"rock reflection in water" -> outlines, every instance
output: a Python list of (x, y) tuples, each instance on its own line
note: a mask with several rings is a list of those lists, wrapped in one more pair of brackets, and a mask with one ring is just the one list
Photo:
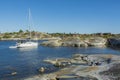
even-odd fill
[(96, 78), (85, 77), (81, 77), (79, 78), (71, 78), (59, 79), (60, 80), (99, 80)]

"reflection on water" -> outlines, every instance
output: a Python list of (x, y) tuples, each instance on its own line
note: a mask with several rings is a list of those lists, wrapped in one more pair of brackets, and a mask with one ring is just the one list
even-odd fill
[[(93, 48), (95, 47), (87, 48), (81, 48), (65, 47), (55, 47), (57, 48), (51, 47), (47, 47), (39, 46), (36, 48), (37, 47), (27, 48), (23, 48), (9, 49), (10, 44), (11, 45), (14, 45), (15, 43), (15, 41), (1, 41), (0, 44), (0, 80), (18, 80), (16, 79), (27, 77), (33, 75), (39, 74), (38, 69), (43, 66), (44, 67), (50, 68), (49, 69), (47, 73), (50, 72), (57, 70), (58, 69), (53, 66), (54, 65), (48, 64), (43, 62), (44, 59), (49, 58), (63, 57), (67, 58), (65, 57), (70, 57), (74, 54), (76, 53), (89, 54), (112, 54), (110, 53), (115, 54), (120, 54), (120, 52), (116, 50), (113, 50), (109, 48)], [(11, 73), (13, 72), (17, 72), (17, 75), (12, 76)]]
[(22, 48), (18, 48), (19, 51), (30, 51), (35, 50), (39, 47), (38, 46), (34, 46), (32, 47), (28, 47)]

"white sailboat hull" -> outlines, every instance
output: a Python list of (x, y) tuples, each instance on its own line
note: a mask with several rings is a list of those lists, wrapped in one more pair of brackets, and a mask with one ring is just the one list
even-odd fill
[(18, 43), (14, 46), (10, 46), (9, 48), (27, 48), (38, 47), (38, 42), (26, 42), (22, 43)]
[(22, 48), (33, 47), (37, 47), (38, 45), (38, 43), (36, 42), (27, 42), (23, 43), (19, 43), (17, 44), (17, 48)]

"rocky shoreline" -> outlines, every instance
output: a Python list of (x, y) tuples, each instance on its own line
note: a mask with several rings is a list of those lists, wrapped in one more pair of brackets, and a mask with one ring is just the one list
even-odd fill
[(59, 39), (53, 40), (44, 41), (43, 43), (40, 44), (44, 46), (56, 47), (61, 46), (74, 47), (87, 47), (91, 46), (98, 47), (102, 47), (106, 46), (107, 40), (107, 39), (100, 37), (95, 37), (87, 38), (83, 40), (78, 37), (68, 37), (70, 38), (62, 39), (57, 40)]
[[(102, 55), (98, 54), (90, 55), (78, 54), (73, 55), (71, 58), (62, 58), (50, 59), (44, 60), (45, 62), (50, 63), (57, 67), (61, 68), (61, 69), (55, 72), (47, 74), (44, 74), (44, 71), (43, 73), (42, 71), (43, 74), (41, 74), (36, 76), (30, 77), (32, 78), (23, 79), (26, 80), (66, 80), (64, 79), (73, 80), (81, 80), (79, 79), (84, 80), (119, 80), (120, 76), (119, 78), (120, 72), (119, 73), (120, 69), (119, 67), (120, 63), (120, 57), (119, 55), (105, 54), (100, 54)], [(112, 73), (112, 77), (111, 75)], [(119, 75), (116, 75), (117, 74)]]
[(78, 37), (71, 37), (63, 39), (58, 38), (60, 39), (54, 39), (53, 41), (53, 39), (42, 42), (40, 45), (44, 46), (53, 47), (61, 47), (59, 46), (68, 47), (86, 47), (84, 48), (89, 47), (108, 47), (116, 49), (120, 49), (120, 38), (108, 38), (108, 39), (100, 37), (91, 37), (83, 39), (82, 39)]

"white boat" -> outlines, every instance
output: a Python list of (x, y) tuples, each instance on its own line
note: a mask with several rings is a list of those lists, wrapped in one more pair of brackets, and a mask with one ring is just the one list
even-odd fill
[[(37, 41), (35, 42), (36, 41), (31, 41), (31, 30), (30, 32), (30, 36), (29, 40), (23, 41), (21, 41), (17, 42), (15, 46), (11, 46), (8, 48), (23, 48), (36, 47), (38, 46), (38, 42)], [(29, 10), (29, 22), (30, 20), (30, 8)], [(30, 29), (30, 24), (29, 26), (29, 31)]]
[(20, 43), (20, 42), (16, 44), (17, 48), (23, 48), (30, 47), (34, 47), (38, 46), (38, 42), (28, 41), (24, 42)]

